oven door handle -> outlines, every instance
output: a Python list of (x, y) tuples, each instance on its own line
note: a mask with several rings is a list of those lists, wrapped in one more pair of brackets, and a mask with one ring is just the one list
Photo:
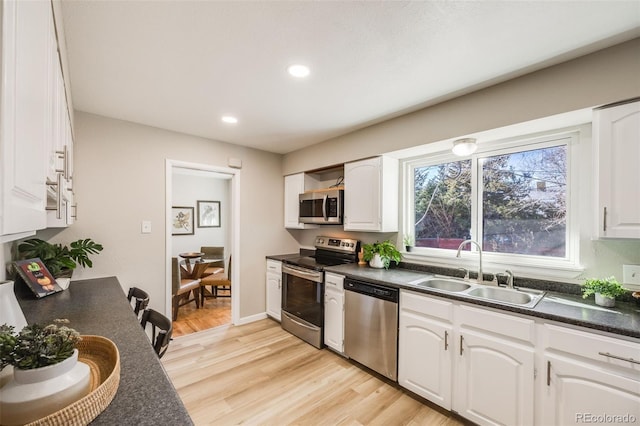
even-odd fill
[(283, 273), (288, 274), (302, 278), (311, 280), (315, 282), (323, 282), (323, 277), (321, 272), (311, 271), (304, 269), (295, 267), (288, 265), (283, 265), (282, 269)]
[(314, 331), (317, 329), (301, 322), (297, 321), (293, 316), (289, 314), (285, 311), (283, 311), (282, 314), (287, 317), (290, 321), (301, 327)]

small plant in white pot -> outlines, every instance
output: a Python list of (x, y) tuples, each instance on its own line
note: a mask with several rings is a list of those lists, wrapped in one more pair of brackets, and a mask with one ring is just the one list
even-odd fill
[(608, 307), (612, 307), (615, 306), (615, 298), (618, 296), (623, 295), (626, 291), (615, 278), (612, 275), (611, 277), (600, 279), (593, 278), (587, 279), (582, 287), (583, 298), (586, 298), (595, 293), (595, 301), (597, 305)]
[(393, 261), (397, 264), (401, 261), (402, 255), (397, 249), (394, 244), (388, 240), (383, 242), (378, 242), (371, 244), (363, 244), (363, 259), (369, 262), (369, 265), (374, 268), (383, 268), (388, 269), (390, 265), (391, 261)]
[(40, 419), (61, 409), (88, 394), (90, 390), (90, 366), (78, 361), (78, 351), (75, 346), (82, 339), (77, 331), (66, 326), (33, 324), (25, 326), (19, 333), (14, 332), (14, 326), (0, 325), (0, 369), (13, 365), (13, 377), (0, 387), (0, 424), (6, 425), (23, 424)]

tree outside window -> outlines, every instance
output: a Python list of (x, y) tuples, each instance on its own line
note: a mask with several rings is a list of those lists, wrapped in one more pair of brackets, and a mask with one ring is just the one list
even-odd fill
[[(413, 168), (416, 246), (445, 249), (456, 249), (463, 240), (471, 238), (472, 221), (477, 221), (477, 233), (482, 236), (482, 250), (498, 253), (519, 254), (562, 258), (566, 256), (567, 174), (567, 145), (560, 145)], [(472, 167), (478, 167), (478, 188), (472, 188)], [(477, 218), (472, 217), (472, 203), (477, 199), (481, 200)]]

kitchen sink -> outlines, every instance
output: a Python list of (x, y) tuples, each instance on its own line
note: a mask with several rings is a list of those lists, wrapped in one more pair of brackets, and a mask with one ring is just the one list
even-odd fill
[(472, 285), (463, 281), (451, 278), (437, 277), (430, 276), (417, 279), (408, 283), (414, 285), (450, 292), (461, 292), (469, 289)]
[(452, 292), (461, 292), (468, 289), (472, 286), (467, 283), (455, 280), (437, 278), (433, 278), (425, 281), (418, 284), (419, 285), (440, 290)]
[(515, 288), (514, 289), (506, 288), (482, 286), (474, 286), (476, 287), (466, 292), (467, 295), (481, 299), (489, 300), (494, 302), (520, 306), (523, 307), (532, 308), (541, 300), (545, 292), (536, 290)]
[(490, 301), (496, 303), (517, 306), (530, 309), (534, 308), (537, 304), (545, 295), (544, 291), (518, 287), (514, 288), (509, 288), (480, 284), (471, 283), (460, 279), (437, 276), (424, 276), (409, 282), (408, 284), (469, 297), (475, 299)]

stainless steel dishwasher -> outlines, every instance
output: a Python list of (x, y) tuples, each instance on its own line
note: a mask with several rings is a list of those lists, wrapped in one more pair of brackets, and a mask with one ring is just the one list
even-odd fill
[(392, 380), (397, 381), (397, 348), (398, 326), (398, 307), (399, 291), (393, 288), (347, 279), (345, 283), (345, 334), (344, 338), (345, 350), (345, 355), (354, 360)]

